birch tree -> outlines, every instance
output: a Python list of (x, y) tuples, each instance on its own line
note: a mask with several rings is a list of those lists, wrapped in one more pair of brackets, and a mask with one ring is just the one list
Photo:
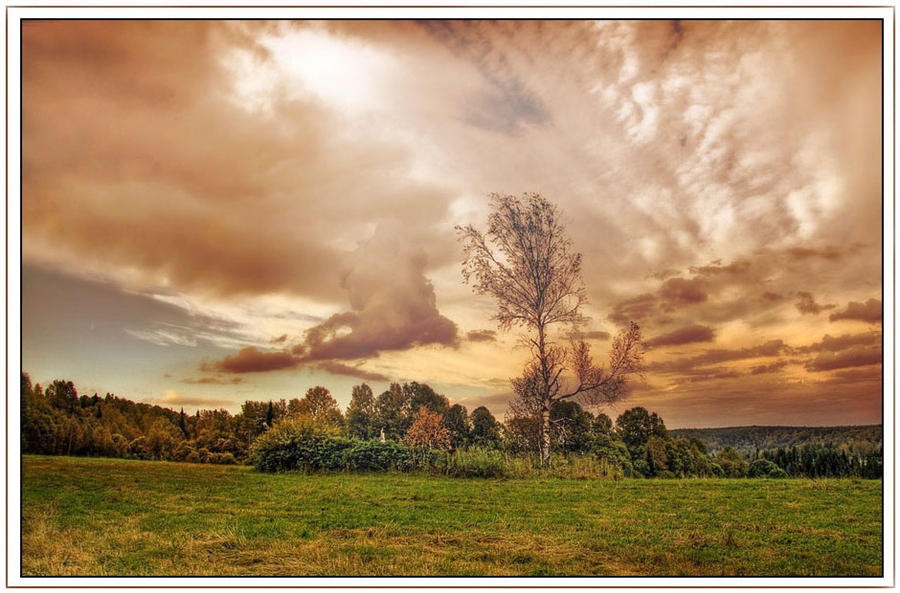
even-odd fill
[(471, 225), (455, 227), (464, 249), (463, 277), (476, 293), (494, 297), (498, 308), (495, 317), (501, 329), (508, 331), (514, 327), (523, 329), (522, 340), (530, 350), (531, 358), (521, 376), (511, 380), (517, 398), (511, 407), (527, 410), (539, 417), (541, 465), (549, 465), (551, 458), (551, 436), (550, 411), (554, 402), (574, 398), (589, 406), (613, 402), (626, 396), (629, 377), (642, 372), (644, 348), (640, 329), (634, 322), (613, 340), (608, 368), (594, 363), (588, 344), (582, 339), (569, 339), (568, 344), (560, 343), (552, 331), (555, 326), (567, 326), (574, 330), (585, 320), (580, 309), (588, 302), (582, 276), (582, 255), (574, 251), (571, 239), (567, 237), (555, 205), (534, 192), (520, 197), (493, 193), (490, 198), (491, 211), (484, 234)]

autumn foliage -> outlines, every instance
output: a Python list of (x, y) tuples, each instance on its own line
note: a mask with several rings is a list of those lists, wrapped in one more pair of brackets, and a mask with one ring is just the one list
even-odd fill
[(403, 439), (404, 443), (415, 449), (426, 449), (449, 450), (451, 443), (451, 432), (442, 425), (442, 416), (422, 407), (418, 411), (414, 417), (413, 422)]

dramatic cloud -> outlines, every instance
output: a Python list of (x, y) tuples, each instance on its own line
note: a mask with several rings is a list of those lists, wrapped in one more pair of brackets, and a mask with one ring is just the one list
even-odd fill
[(858, 320), (873, 324), (881, 323), (882, 319), (882, 304), (881, 300), (872, 298), (863, 303), (855, 302), (850, 302), (845, 310), (832, 313), (829, 317), (830, 321), (847, 320)]
[[(26, 25), (23, 31), (23, 192), (23, 245), (26, 258), (68, 260), (142, 288), (168, 287), (231, 298), (280, 291), (321, 299), (340, 297), (339, 272), (344, 255), (384, 217), (403, 227), (410, 241), (443, 215), (451, 196), (438, 185), (403, 173), (416, 167), (413, 150), (376, 132), (354, 135), (334, 134), (341, 118), (315, 99), (301, 93), (297, 75), (284, 71), (265, 41), (269, 26), (223, 21), (119, 21), (113, 26), (103, 22), (72, 21)], [(252, 71), (284, 75), (285, 84), (268, 89), (269, 111), (257, 112), (234, 100), (236, 89)], [(431, 254), (443, 256), (441, 241), (428, 241)], [(234, 70), (240, 56), (250, 56), (247, 69)]]
[(669, 333), (657, 336), (647, 341), (647, 345), (651, 347), (656, 347), (673, 346), (704, 342), (712, 342), (715, 338), (715, 333), (711, 328), (699, 325), (693, 325), (680, 328)]
[[(347, 257), (346, 269), (342, 278), (342, 287), (346, 290), (352, 310), (335, 314), (306, 331), (303, 341), (289, 348), (268, 352), (249, 347), (213, 365), (219, 371), (236, 373), (276, 371), (308, 365), (340, 375), (361, 377), (371, 380), (382, 379), (383, 375), (370, 373), (356, 366), (347, 366), (336, 361), (359, 361), (377, 357), (383, 352), (408, 350), (416, 347), (434, 345), (457, 347), (459, 343), (457, 325), (439, 313), (433, 286), (424, 275), (428, 257), (421, 248), (403, 241), (391, 226), (389, 231), (381, 227), (372, 238)], [(284, 344), (289, 339), (284, 335), (274, 338), (273, 343)]]
[(836, 261), (842, 257), (842, 251), (833, 246), (829, 246), (822, 249), (818, 249), (803, 247), (793, 247), (786, 250), (787, 255), (794, 259), (802, 261), (813, 258), (819, 258), (831, 261)]
[(62, 376), (105, 390), (144, 395), (178, 387), (239, 399), (253, 392), (293, 393), (298, 381), (319, 384), (434, 378), (470, 402), (485, 401), (499, 414), (510, 391), (492, 380), (519, 374), (528, 352), (515, 347), (515, 336), (489, 331), (497, 305), (462, 283), (454, 224), (485, 224), (489, 193), (537, 191), (557, 203), (575, 250), (582, 253), (591, 329), (581, 337), (602, 342), (630, 321), (638, 322), (652, 345), (646, 378), (632, 396), (673, 424), (879, 418), (881, 332), (827, 336), (828, 328), (882, 323), (883, 237), (883, 22), (877, 19), (581, 20), (462, 20), (225, 21), (221, 20), (31, 20), (21, 27), (21, 92), (21, 214), (23, 275), (23, 365), (42, 381)]
[(422, 249), (401, 239), (398, 227), (382, 228), (350, 258), (349, 268), (343, 277), (342, 286), (347, 290), (352, 311), (337, 314), (307, 332), (305, 342), (293, 351), (304, 360), (358, 360), (376, 356), (383, 351), (407, 350), (416, 346), (433, 345), (458, 346), (457, 325), (439, 313), (433, 286), (424, 275), (428, 257)]

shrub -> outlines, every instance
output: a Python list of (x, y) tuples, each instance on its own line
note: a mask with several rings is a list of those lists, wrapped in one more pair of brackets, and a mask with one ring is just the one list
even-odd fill
[(448, 473), (450, 455), (445, 451), (436, 449), (417, 449), (413, 448), (411, 451), (413, 469), (425, 471), (440, 474)]
[(341, 469), (344, 460), (340, 458), (341, 452), (352, 443), (346, 439), (336, 445), (327, 445), (334, 430), (326, 426), (319, 425), (309, 417), (302, 416), (296, 419), (280, 422), (259, 436), (251, 446), (249, 460), (259, 470), (269, 472), (277, 472), (297, 470), (310, 471), (318, 469)]
[(223, 453), (217, 453), (211, 454), (210, 459), (210, 463), (220, 464), (225, 465), (233, 465), (237, 463), (236, 459), (233, 454), (229, 452)]
[(611, 468), (615, 468), (620, 472), (621, 476), (628, 477), (633, 475), (634, 471), (634, 467), (628, 450), (624, 443), (620, 440), (611, 438), (605, 434), (594, 440), (591, 450), (597, 460), (610, 466), (610, 472), (614, 473)]
[(724, 477), (729, 478), (742, 478), (747, 477), (749, 467), (748, 463), (740, 453), (731, 446), (727, 446), (716, 455), (716, 463), (720, 466), (723, 471)]
[(383, 442), (371, 440), (369, 441), (355, 441), (346, 454), (347, 469), (361, 471), (410, 471), (413, 467), (411, 450), (408, 446), (392, 441)]
[(436, 456), (441, 452), (420, 451), (414, 456), (411, 448), (404, 444), (395, 442), (365, 441), (337, 436), (333, 427), (318, 423), (310, 418), (302, 417), (298, 419), (282, 421), (258, 437), (251, 446), (249, 460), (258, 470), (268, 472), (301, 471), (409, 471), (421, 467), (430, 469), (440, 463)]
[(786, 478), (787, 474), (783, 469), (779, 467), (773, 462), (769, 460), (760, 458), (762, 459), (757, 459), (750, 463), (747, 474), (751, 478), (763, 477), (766, 478)]
[(468, 450), (459, 450), (447, 460), (447, 472), (449, 476), (458, 477), (497, 478), (506, 476), (506, 469), (502, 453), (496, 450), (473, 448)]

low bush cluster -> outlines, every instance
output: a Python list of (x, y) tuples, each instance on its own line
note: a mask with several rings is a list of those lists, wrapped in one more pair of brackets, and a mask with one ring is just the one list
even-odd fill
[(279, 423), (259, 437), (251, 448), (249, 461), (261, 471), (270, 472), (300, 471), (305, 472), (330, 471), (382, 471), (402, 472), (419, 471), (463, 477), (501, 477), (504, 472), (504, 460), (500, 451), (483, 451), (475, 449), (452, 454), (434, 449), (415, 448), (401, 442), (358, 439), (343, 437), (306, 418)]

